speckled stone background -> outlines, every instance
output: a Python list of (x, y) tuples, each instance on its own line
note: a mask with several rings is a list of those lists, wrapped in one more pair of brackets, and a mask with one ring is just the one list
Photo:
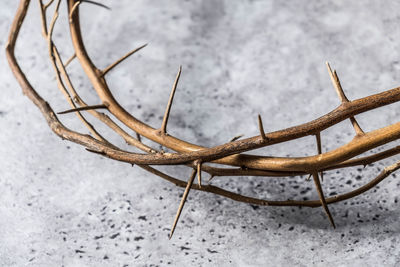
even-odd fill
[[(0, 55), (0, 255), (0, 266), (362, 266), (396, 266), (400, 265), (399, 178), (394, 174), (370, 191), (356, 198), (330, 206), (338, 228), (332, 229), (321, 208), (261, 207), (240, 203), (202, 192), (191, 192), (173, 239), (167, 237), (183, 190), (135, 167), (88, 153), (80, 146), (61, 140), (51, 132), (37, 108), (24, 96), (9, 69), (2, 48)], [(225, 1), (149, 1), (103, 1), (113, 8), (111, 12), (89, 4), (82, 4), (82, 26), (88, 50), (98, 67), (104, 67), (131, 49), (147, 42), (148, 47), (122, 64), (108, 75), (110, 85), (116, 97), (131, 113), (155, 127), (160, 124), (171, 86), (179, 65), (183, 65), (183, 73), (172, 110), (169, 127), (171, 133), (186, 140), (208, 146), (220, 144), (239, 134), (257, 135), (256, 114), (263, 114), (265, 129), (271, 131), (309, 121), (330, 111), (339, 104), (323, 62), (329, 60), (338, 73), (349, 98), (354, 99), (399, 86), (400, 70), (400, 5), (399, 1)], [(41, 36), (37, 1), (33, 1), (17, 47), (18, 59), (31, 82), (57, 111), (68, 109), (67, 103), (57, 88), (50, 65), (44, 40)], [(234, 177), (214, 179), (213, 184), (248, 195), (274, 199), (317, 199), (312, 182), (306, 182), (305, 177), (277, 179), (265, 178)], [(323, 184), (326, 195), (346, 192), (369, 181), (385, 166), (399, 158), (395, 157), (366, 167), (327, 172)], [(369, 131), (398, 121), (400, 106), (395, 104), (357, 117), (363, 128)], [(255, 151), (267, 155), (297, 156), (314, 154), (317, 149), (313, 137)], [(322, 133), (325, 152), (351, 140), (353, 133), (348, 120)], [(69, 67), (74, 83), (88, 103), (97, 104), (98, 100), (77, 61)], [(0, 5), (0, 46), (4, 47), (8, 29), (17, 6), (17, 1), (2, 1)], [(55, 39), (65, 59), (72, 54), (63, 3), (60, 20), (55, 30)], [(87, 132), (72, 114), (61, 117), (65, 125), (83, 132)], [(187, 179), (190, 171), (181, 167), (163, 168), (180, 179)], [(111, 133), (105, 135), (117, 144), (126, 147), (121, 139)], [(108, 132), (104, 125), (94, 124), (103, 132)]]

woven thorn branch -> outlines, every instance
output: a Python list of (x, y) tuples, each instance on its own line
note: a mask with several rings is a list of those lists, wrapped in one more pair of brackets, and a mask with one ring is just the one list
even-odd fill
[[(31, 0), (21, 0), (11, 27), (6, 48), (6, 54), (11, 69), (26, 96), (38, 107), (53, 132), (63, 139), (83, 145), (89, 151), (116, 160), (136, 165), (176, 185), (185, 189), (169, 235), (172, 237), (186, 200), (191, 189), (212, 193), (237, 201), (259, 205), (278, 206), (295, 206), (322, 207), (333, 227), (336, 227), (328, 205), (357, 196), (372, 188), (400, 167), (400, 160), (388, 166), (371, 181), (350, 192), (329, 197), (324, 196), (321, 180), (325, 171), (369, 164), (395, 155), (400, 152), (400, 145), (368, 156), (360, 155), (375, 148), (400, 138), (400, 122), (369, 132), (364, 132), (356, 120), (356, 115), (396, 102), (400, 101), (400, 87), (351, 101), (345, 95), (336, 71), (331, 69), (330, 64), (326, 63), (331, 80), (340, 100), (340, 105), (325, 115), (307, 123), (274, 132), (265, 132), (262, 117), (258, 115), (258, 125), (259, 135), (242, 139), (239, 135), (226, 143), (210, 148), (190, 143), (168, 134), (167, 127), (172, 104), (182, 70), (180, 66), (175, 79), (160, 128), (151, 127), (125, 110), (115, 99), (106, 81), (106, 75), (120, 63), (146, 46), (144, 45), (131, 51), (104, 69), (100, 69), (93, 63), (86, 50), (80, 26), (79, 9), (81, 4), (91, 4), (107, 8), (103, 4), (86, 0), (67, 0), (70, 35), (75, 53), (64, 62), (52, 37), (59, 13), (61, 0), (44, 2), (39, 0), (43, 36), (47, 44), (50, 61), (56, 77), (58, 87), (72, 108), (57, 114), (74, 113), (88, 129), (91, 134), (84, 134), (65, 127), (50, 105), (42, 98), (32, 86), (21, 68), (15, 55), (16, 42)], [(312, 177), (319, 199), (313, 200), (271, 200), (255, 198), (234, 193), (202, 181), (202, 173), (208, 173), (211, 178), (226, 176), (263, 176), (268, 177), (307, 176)], [(285, 142), (312, 135), (316, 137), (317, 154), (312, 156), (292, 157), (261, 156), (244, 153), (255, 149)], [(349, 142), (331, 151), (322, 152), (321, 131), (347, 119), (351, 122), (356, 136)], [(89, 105), (81, 98), (71, 80), (67, 66), (74, 60), (78, 60), (99, 98), (99, 105)], [(136, 153), (123, 150), (104, 138), (85, 118), (84, 112), (93, 116), (119, 135), (131, 146), (139, 149), (144, 153)], [(183, 165), (192, 169), (189, 179), (185, 181), (171, 176), (155, 168), (156, 165)], [(169, 154), (141, 142), (144, 137), (175, 152)], [(134, 135), (121, 128), (115, 121), (123, 123)], [(51, 5), (55, 9), (50, 19), (46, 16)], [(99, 110), (104, 109), (109, 115)]]

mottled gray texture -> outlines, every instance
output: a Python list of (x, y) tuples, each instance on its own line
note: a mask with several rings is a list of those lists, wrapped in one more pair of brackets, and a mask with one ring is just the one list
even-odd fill
[[(0, 70), (1, 92), (0, 109), (0, 266), (164, 266), (170, 264), (174, 266), (392, 266), (400, 264), (399, 179), (393, 175), (371, 191), (354, 199), (330, 206), (338, 227), (332, 230), (321, 208), (288, 208), (251, 206), (201, 192), (191, 192), (173, 239), (167, 237), (183, 190), (135, 167), (88, 153), (80, 146), (61, 140), (50, 131), (38, 110), (22, 93), (4, 61), (5, 57), (2, 48)], [(262, 113), (266, 130), (271, 131), (309, 121), (335, 108), (339, 103), (329, 79), (324, 63), (328, 59), (337, 70), (349, 98), (354, 99), (400, 85), (400, 22), (398, 1), (281, 1), (107, 1), (112, 12), (86, 4), (82, 5), (83, 29), (88, 50), (98, 66), (105, 66), (132, 48), (148, 42), (149, 46), (110, 73), (109, 84), (118, 100), (134, 115), (155, 127), (160, 125), (170, 88), (179, 65), (183, 64), (183, 73), (172, 111), (168, 128), (173, 135), (207, 146), (220, 144), (239, 134), (257, 135), (256, 116)], [(32, 83), (57, 111), (68, 109), (67, 103), (58, 90), (50, 68), (45, 42), (41, 36), (37, 4), (34, 0), (18, 44), (18, 58)], [(305, 177), (277, 179), (236, 177), (215, 179), (214, 184), (250, 195), (274, 199), (299, 198), (318, 198), (312, 183), (304, 181)], [(327, 195), (347, 191), (370, 180), (387, 164), (394, 161), (396, 157), (370, 166), (326, 173), (323, 186)], [(393, 105), (358, 116), (360, 124), (367, 131), (399, 121), (399, 104)], [(300, 156), (316, 153), (312, 137), (256, 151), (265, 154)], [(323, 150), (332, 149), (350, 140), (353, 134), (350, 123), (346, 121), (322, 133)], [(74, 83), (89, 103), (97, 105), (98, 99), (75, 61), (70, 67)], [(7, 32), (18, 1), (3, 1), (0, 5), (0, 46), (4, 47)], [(65, 59), (72, 54), (64, 13), (56, 29), (56, 40)], [(67, 126), (86, 132), (74, 115), (64, 115), (62, 119)], [(171, 167), (168, 172), (186, 180), (189, 170)], [(110, 133), (109, 138), (117, 144), (124, 146), (123, 141)], [(102, 132), (106, 127), (96, 124)]]

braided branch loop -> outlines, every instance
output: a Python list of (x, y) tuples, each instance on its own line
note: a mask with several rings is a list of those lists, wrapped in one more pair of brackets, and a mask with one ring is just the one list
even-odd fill
[[(24, 93), (40, 110), (53, 132), (62, 138), (82, 145), (89, 151), (116, 160), (137, 165), (142, 168), (180, 187), (184, 187), (185, 191), (178, 209), (171, 232), (171, 238), (190, 190), (194, 189), (220, 195), (237, 201), (260, 205), (283, 206), (302, 206), (315, 207), (322, 206), (331, 223), (335, 227), (333, 218), (327, 205), (354, 197), (369, 190), (400, 167), (400, 161), (387, 167), (375, 178), (367, 184), (347, 193), (326, 198), (322, 188), (323, 172), (329, 170), (369, 164), (395, 155), (400, 153), (400, 146), (367, 156), (359, 157), (363, 153), (400, 138), (400, 122), (369, 132), (364, 132), (356, 120), (355, 116), (364, 112), (400, 101), (400, 87), (352, 101), (346, 97), (336, 71), (327, 63), (328, 72), (340, 100), (340, 106), (325, 115), (307, 123), (274, 132), (265, 132), (261, 115), (258, 116), (259, 135), (243, 139), (239, 135), (224, 144), (208, 148), (182, 140), (167, 133), (167, 125), (175, 92), (179, 86), (179, 80), (183, 67), (179, 67), (161, 125), (155, 128), (145, 123), (128, 112), (117, 102), (107, 84), (106, 75), (127, 58), (143, 49), (146, 45), (134, 49), (104, 69), (97, 68), (87, 53), (81, 32), (79, 17), (80, 5), (86, 3), (108, 8), (102, 4), (92, 1), (67, 0), (70, 34), (75, 53), (64, 63), (52, 37), (58, 16), (61, 0), (45, 3), (39, 0), (42, 24), (42, 33), (47, 43), (49, 56), (59, 88), (72, 108), (57, 114), (74, 113), (89, 130), (90, 135), (80, 133), (64, 126), (49, 104), (37, 93), (28, 80), (15, 57), (15, 45), (31, 0), (20, 0), (20, 4), (13, 22), (6, 47), (6, 52), (9, 64)], [(228, 191), (210, 184), (202, 184), (202, 172), (208, 173), (211, 178), (225, 176), (266, 176), (279, 177), (305, 175), (313, 178), (319, 200), (269, 200), (250, 197)], [(259, 148), (294, 140), (308, 135), (316, 135), (317, 154), (305, 157), (280, 157), (251, 155), (243, 153)], [(326, 152), (322, 152), (321, 137), (322, 131), (348, 118), (355, 130), (355, 138), (343, 146)], [(98, 96), (99, 101), (98, 105), (88, 105), (81, 97), (71, 81), (67, 67), (74, 60), (78, 60)], [(140, 149), (144, 153), (136, 153), (123, 150), (104, 138), (84, 117), (83, 112), (88, 113), (106, 125), (133, 147)], [(151, 165), (183, 165), (193, 170), (188, 181), (175, 178), (156, 169)], [(167, 153), (142, 143), (143, 138), (149, 139), (164, 147), (171, 149), (174, 153)], [(133, 137), (117, 124), (121, 123), (136, 133)], [(49, 20), (47, 12), (51, 5), (55, 6), (54, 12)], [(114, 119), (99, 110), (104, 109), (113, 115)]]

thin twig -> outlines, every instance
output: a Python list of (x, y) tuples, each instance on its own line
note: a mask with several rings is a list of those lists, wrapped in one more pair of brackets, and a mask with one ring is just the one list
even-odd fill
[[(276, 200), (260, 199), (242, 195), (228, 191), (218, 187), (210, 185), (204, 185), (200, 188), (197, 184), (193, 184), (192, 189), (211, 193), (226, 197), (235, 201), (264, 206), (293, 206), (316, 207), (322, 206), (321, 200), (282, 200), (284, 201)], [(394, 172), (400, 168), (400, 161), (399, 161), (387, 167), (377, 176), (372, 180), (366, 184), (356, 189), (346, 193), (326, 198), (326, 204), (331, 204), (346, 200), (357, 196), (368, 191), (378, 184)], [(187, 183), (164, 173), (156, 169), (146, 165), (138, 165), (142, 168), (177, 186), (185, 188)]]
[(73, 6), (70, 11), (69, 16), (70, 23), (72, 23), (72, 18), (79, 5), (80, 5), (82, 1), (80, 0), (76, 2), (75, 2)]
[(76, 54), (74, 53), (66, 62), (64, 65), (65, 69), (76, 57)]
[(54, 1), (55, 0), (51, 0), (46, 4), (44, 5), (44, 9), (47, 9)]

